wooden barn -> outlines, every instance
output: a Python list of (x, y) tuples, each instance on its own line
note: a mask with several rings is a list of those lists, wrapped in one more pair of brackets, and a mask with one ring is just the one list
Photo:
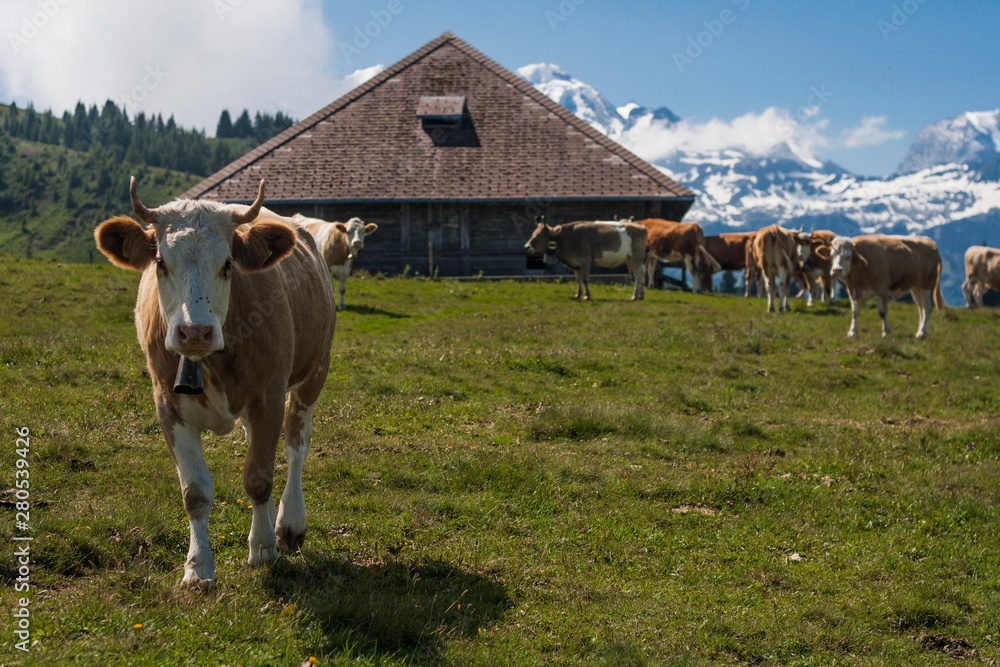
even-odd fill
[(405, 271), (446, 276), (541, 274), (556, 268), (526, 255), (523, 247), (539, 214), (553, 224), (572, 220), (655, 217), (681, 220), (694, 201), (693, 193), (590, 126), (457, 37), (448, 32), (190, 189), (182, 197), (248, 203), (254, 199), (260, 178), (267, 178), (266, 206), (283, 215), (301, 214), (337, 222), (357, 216), (380, 227), (368, 240), (356, 266), (389, 274)]

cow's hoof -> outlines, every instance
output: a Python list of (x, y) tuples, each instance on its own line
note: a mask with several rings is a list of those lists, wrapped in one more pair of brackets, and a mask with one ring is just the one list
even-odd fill
[(302, 547), (305, 537), (305, 531), (296, 531), (289, 527), (279, 528), (277, 532), (277, 547), (280, 552), (287, 553), (293, 553), (297, 551)]
[(188, 570), (183, 578), (180, 586), (191, 590), (204, 591), (214, 590), (217, 586), (215, 577), (209, 578), (201, 578), (192, 570)]
[(927, 338), (927, 336), (926, 332), (918, 332), (915, 336), (916, 339), (918, 339), (922, 340)]
[(257, 567), (273, 561), (277, 560), (279, 556), (277, 549), (275, 545), (271, 545), (266, 547), (251, 547), (247, 563), (252, 567)]

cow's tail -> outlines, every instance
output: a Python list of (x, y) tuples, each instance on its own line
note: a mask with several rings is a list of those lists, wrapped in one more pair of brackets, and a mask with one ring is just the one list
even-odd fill
[(714, 273), (722, 270), (722, 268), (718, 261), (711, 255), (703, 245), (698, 245), (698, 251), (704, 261), (711, 266)]
[(941, 283), (942, 263), (939, 261), (937, 269), (937, 275), (935, 285), (934, 299), (936, 310), (945, 310), (946, 305), (941, 288)]

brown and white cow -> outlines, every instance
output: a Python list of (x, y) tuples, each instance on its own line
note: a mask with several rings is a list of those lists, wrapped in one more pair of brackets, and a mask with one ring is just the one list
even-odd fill
[[(706, 236), (704, 240), (704, 246), (706, 250), (716, 261), (722, 271), (747, 271), (747, 250), (756, 232), (741, 232), (739, 233), (724, 233), (712, 236)], [(706, 274), (703, 278), (703, 290), (712, 291), (711, 274)], [(746, 291), (749, 296), (749, 286)]]
[(764, 285), (767, 296), (767, 310), (772, 313), (774, 309), (773, 303), (776, 290), (779, 302), (778, 313), (789, 310), (788, 296), (790, 279), (795, 270), (800, 268), (809, 255), (811, 239), (809, 234), (787, 230), (777, 225), (772, 225), (758, 231), (753, 240), (752, 258), (764, 280)]
[(683, 260), (690, 274), (694, 291), (702, 291), (704, 283), (704, 276), (708, 274), (709, 280), (713, 272), (719, 270), (719, 263), (705, 250), (705, 237), (701, 226), (696, 223), (684, 223), (656, 218), (649, 218), (638, 221), (647, 231), (646, 275), (651, 280), (659, 261), (676, 261)]
[(807, 298), (807, 306), (812, 306), (814, 302), (814, 297), (817, 292), (821, 301), (826, 302), (832, 301), (835, 287), (830, 271), (829, 248), (836, 235), (832, 231), (822, 230), (810, 232), (810, 251), (800, 270), (796, 270), (795, 277), (802, 285)]
[[(133, 210), (148, 228), (125, 216), (108, 219), (94, 230), (98, 248), (118, 267), (142, 272), (134, 313), (139, 342), (145, 354), (158, 419), (176, 465), (190, 529), (190, 542), (182, 583), (191, 586), (214, 586), (216, 568), (209, 542), (208, 521), (214, 495), (212, 478), (202, 453), (201, 431), (229, 434), (240, 419), (249, 444), (243, 472), (243, 486), (253, 504), (248, 563), (255, 567), (301, 546), (305, 533), (305, 510), (301, 475), (312, 429), (312, 413), (327, 376), (336, 316), (329, 274), (312, 237), (298, 225), (263, 208), (264, 181), (252, 206), (222, 204), (208, 201), (177, 200), (153, 209), (146, 208), (137, 196), (134, 176), (130, 188)], [(175, 394), (174, 377), (182, 357), (202, 365), (203, 394)], [(272, 494), (276, 448), (283, 427), (288, 479), (276, 513)]]
[(325, 221), (320, 219), (306, 217), (298, 213), (291, 217), (312, 234), (326, 262), (332, 278), (339, 280), (339, 296), (338, 309), (343, 310), (345, 306), (346, 281), (351, 272), (353, 263), (364, 246), (364, 238), (379, 229), (376, 223), (365, 224), (360, 218), (354, 217), (346, 223)]
[(589, 275), (591, 267), (614, 268), (626, 263), (632, 274), (635, 284), (632, 300), (641, 300), (644, 296), (645, 271), (644, 265), (647, 243), (647, 232), (645, 226), (629, 221), (578, 221), (550, 227), (545, 222), (539, 222), (525, 247), (529, 254), (553, 254), (564, 264), (575, 271), (577, 283), (576, 299), (590, 300)]
[(934, 241), (926, 237), (914, 236), (863, 235), (852, 239), (838, 236), (833, 239), (830, 248), (831, 273), (833, 277), (843, 282), (851, 299), (852, 319), (847, 338), (856, 338), (858, 331), (858, 319), (863, 302), (872, 295), (877, 297), (883, 337), (891, 332), (887, 319), (887, 307), (888, 297), (910, 292), (918, 307), (919, 319), (916, 338), (927, 337), (927, 327), (932, 304), (944, 310), (945, 304), (940, 287), (942, 264), (938, 248)]
[(990, 289), (1000, 291), (1000, 249), (983, 246), (972, 246), (965, 252), (964, 261), (966, 279), (961, 286), (968, 308), (983, 307), (983, 295)]

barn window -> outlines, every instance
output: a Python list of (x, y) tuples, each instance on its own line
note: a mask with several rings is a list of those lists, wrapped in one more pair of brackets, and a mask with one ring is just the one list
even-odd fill
[(455, 146), (476, 147), (480, 145), (464, 96), (422, 96), (419, 101), (415, 115), (420, 119), (422, 128), (428, 135), (435, 146)]

